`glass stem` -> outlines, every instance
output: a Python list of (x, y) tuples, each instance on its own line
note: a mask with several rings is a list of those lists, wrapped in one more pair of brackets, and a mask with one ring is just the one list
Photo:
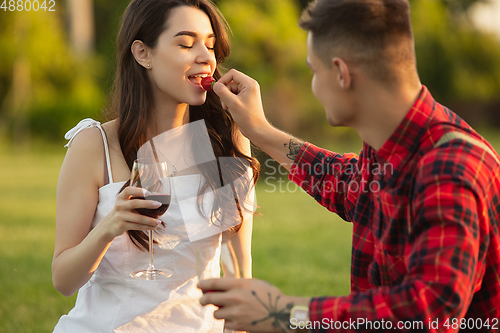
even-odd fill
[(149, 265), (147, 270), (149, 271), (153, 271), (155, 268), (154, 269), (153, 258), (153, 243), (152, 230), (148, 230), (149, 242)]

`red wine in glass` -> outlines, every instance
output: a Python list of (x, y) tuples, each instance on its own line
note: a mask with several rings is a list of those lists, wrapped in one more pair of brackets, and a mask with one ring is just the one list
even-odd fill
[[(161, 203), (161, 206), (155, 209), (150, 209), (140, 208), (135, 210), (140, 214), (157, 219), (166, 212), (170, 205), (171, 198), (170, 179), (168, 176), (168, 167), (166, 162), (159, 162), (157, 159), (143, 158), (134, 161), (131, 174), (131, 186), (139, 187), (151, 193), (143, 197), (137, 197), (133, 199), (149, 200), (153, 200)], [(149, 264), (146, 269), (133, 271), (129, 274), (134, 278), (138, 279), (151, 280), (164, 279), (169, 278), (173, 273), (169, 270), (155, 267), (153, 263), (153, 234), (152, 230), (147, 230), (149, 242)]]
[(171, 194), (155, 193), (154, 194), (148, 195), (144, 197), (135, 197), (132, 199), (141, 199), (155, 201), (159, 202), (162, 204), (159, 208), (153, 209), (141, 208), (135, 209), (139, 214), (154, 218), (157, 218), (161, 216), (166, 212), (169, 207), (171, 199)]

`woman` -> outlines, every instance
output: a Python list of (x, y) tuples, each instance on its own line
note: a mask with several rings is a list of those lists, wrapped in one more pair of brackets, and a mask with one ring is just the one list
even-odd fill
[[(213, 320), (213, 310), (199, 306), (200, 291), (196, 287), (196, 248), (213, 247), (213, 256), (206, 269), (214, 276), (218, 274), (219, 265), (217, 255), (221, 240), (220, 234), (190, 243), (178, 209), (173, 203), (161, 221), (136, 213), (137, 208), (157, 208), (157, 202), (132, 198), (145, 196), (141, 189), (127, 186), (131, 168), (140, 147), (156, 136), (194, 121), (204, 120), (215, 156), (237, 157), (248, 161), (253, 173), (253, 182), (258, 178), (259, 163), (250, 156), (250, 144), (239, 132), (213, 92), (205, 92), (200, 85), (200, 76), (213, 75), (216, 80), (221, 76), (217, 67), (230, 53), (224, 21), (216, 8), (207, 0), (133, 0), (125, 12), (118, 38), (118, 66), (111, 109), (117, 118), (102, 125), (92, 120), (83, 121), (67, 134), (69, 148), (61, 169), (57, 192), (56, 241), (52, 269), (54, 287), (65, 296), (70, 296), (79, 290), (75, 308), (59, 320), (54, 332), (222, 332), (222, 323)], [(132, 270), (145, 267), (148, 261), (146, 230), (156, 230), (155, 265), (174, 271), (170, 279), (153, 281), (135, 280), (128, 275)], [(220, 176), (200, 166), (201, 177), (189, 173), (173, 175), (180, 191), (200, 193), (215, 186)], [(245, 277), (251, 277), (251, 259), (250, 254), (251, 220), (246, 219), (232, 239)], [(213, 201), (214, 209), (223, 207), (216, 195)], [(171, 171), (176, 161), (169, 161)], [(233, 167), (233, 175), (240, 171)]]

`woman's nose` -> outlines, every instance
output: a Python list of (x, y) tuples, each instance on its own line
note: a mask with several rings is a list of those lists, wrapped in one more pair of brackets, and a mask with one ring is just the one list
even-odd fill
[(205, 46), (203, 46), (200, 48), (200, 52), (197, 57), (196, 61), (200, 63), (210, 64), (215, 63), (216, 59), (215, 60), (215, 55), (213, 50), (211, 50)]

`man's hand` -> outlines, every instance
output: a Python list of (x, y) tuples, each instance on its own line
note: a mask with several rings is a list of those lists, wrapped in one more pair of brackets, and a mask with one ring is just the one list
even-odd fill
[(284, 167), (289, 171), (291, 166), (304, 144), (302, 140), (294, 138), (294, 137), (273, 127), (267, 120), (263, 110), (259, 85), (256, 81), (240, 72), (232, 69), (219, 80), (213, 87), (214, 92), (220, 97), (223, 107), (230, 112), (233, 118), (240, 130), (250, 141), (272, 157)]
[(265, 116), (263, 109), (259, 83), (237, 70), (231, 69), (228, 73), (221, 77), (213, 87), (214, 92), (220, 97), (223, 108), (229, 111), (243, 134), (252, 141), (257, 138), (258, 132), (267, 127), (271, 127)]
[(309, 305), (309, 299), (298, 297), (292, 297), (284, 295), (280, 290), (264, 281), (255, 279), (242, 279), (223, 278), (219, 279), (213, 279), (203, 280), (199, 282), (198, 287), (204, 292), (204, 296), (199, 300), (202, 305), (212, 304), (220, 307), (214, 314), (215, 318), (225, 320), (225, 327), (229, 329), (244, 330), (255, 332), (290, 332), (290, 311), (294, 305)]

